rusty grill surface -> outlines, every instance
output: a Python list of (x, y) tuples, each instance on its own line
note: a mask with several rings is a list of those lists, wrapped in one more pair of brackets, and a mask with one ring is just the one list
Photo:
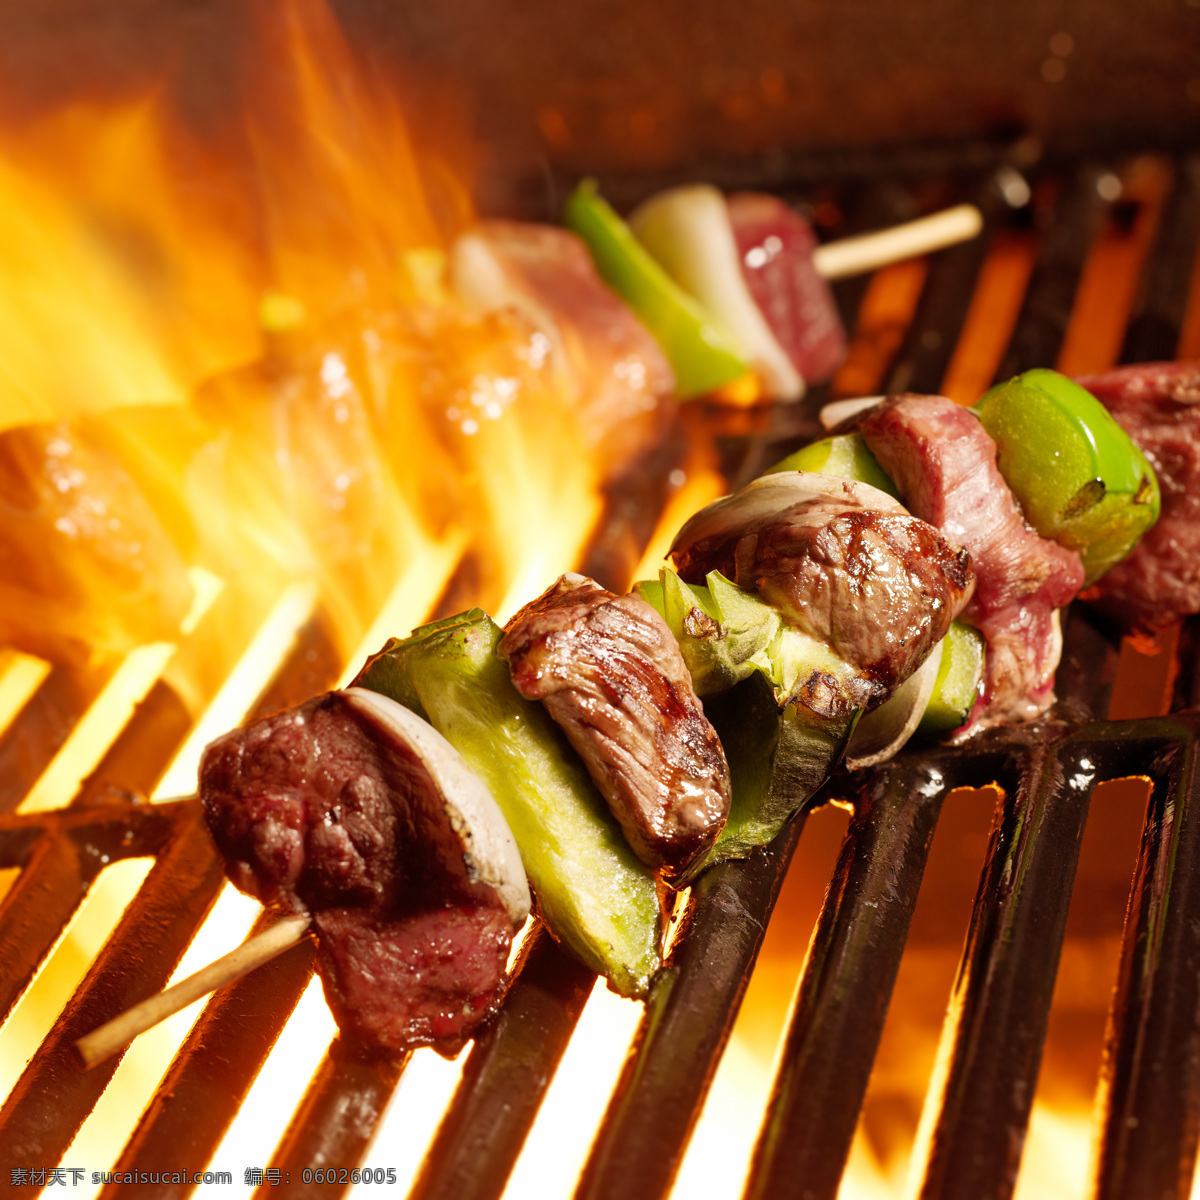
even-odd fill
[[(1190, 1191), (1200, 1118), (1200, 836), (1197, 794), (1196, 628), (1181, 632), (1170, 715), (1107, 720), (1121, 642), (1078, 606), (1068, 616), (1054, 719), (984, 736), (962, 748), (905, 753), (886, 767), (829, 783), (822, 798), (853, 801), (854, 811), (809, 949), (745, 1194), (834, 1197), (843, 1174), (943, 802), (953, 788), (997, 783), (1001, 790), (954, 992), (920, 1194), (924, 1198), (1010, 1195), (1034, 1094), (1080, 845), (1096, 783), (1136, 775), (1151, 781), (1099, 1091), (1097, 1197), (1178, 1197)], [(224, 879), (193, 800), (144, 803), (189, 727), (185, 710), (166, 683), (155, 685), (67, 809), (17, 815), (18, 804), (106, 681), (108, 671), (54, 669), (0, 739), (0, 866), (21, 869), (0, 907), (0, 1015), (8, 1016), (103, 868), (122, 858), (153, 855), (156, 864), (0, 1111), (0, 1180), (14, 1168), (58, 1163), (114, 1072), (117, 1060), (81, 1071), (73, 1040), (165, 984), (215, 899)], [(862, 227), (908, 215), (929, 197), (976, 200), (987, 215), (989, 236), (931, 259), (914, 311), (893, 337), (865, 347), (877, 390), (938, 391), (951, 367), (993, 239), (1013, 232), (1036, 241), (1037, 254), (997, 375), (1063, 361), (1073, 313), (1089, 287), (1121, 291), (1101, 270), (1105, 230), (1121, 245), (1142, 238), (1138, 276), (1114, 353), (1122, 362), (1174, 357), (1187, 333), (1200, 217), (1200, 161), (1156, 160), (1166, 183), (1151, 201), (1114, 200), (1110, 181), (1130, 164), (1072, 164), (1030, 173), (1034, 202), (1013, 214), (1013, 168), (847, 182), (834, 196)], [(578, 1197), (658, 1197), (668, 1193), (736, 1016), (788, 865), (806, 828), (803, 817), (749, 861), (714, 868), (691, 891), (682, 931), (654, 988), (579, 1184)], [(503, 1010), (475, 1044), (412, 1193), (423, 1200), (500, 1196), (594, 980), (539, 930), (524, 943), (521, 968)], [(306, 942), (210, 998), (114, 1166), (123, 1171), (208, 1162), (312, 974), (312, 953)], [(337, 1186), (299, 1183), (304, 1168), (360, 1162), (407, 1061), (365, 1061), (336, 1038), (269, 1162), (290, 1172), (290, 1195), (337, 1195)], [(342, 669), (317, 613), (256, 705), (255, 716), (298, 702), (332, 685)], [(732, 482), (751, 476), (797, 441), (807, 416), (781, 412), (753, 429), (715, 430)], [(590, 568), (611, 568), (612, 544), (647, 517), (616, 496)], [(852, 330), (869, 281), (839, 284), (839, 303)], [(205, 622), (180, 652), (205, 654)], [(157, 1185), (147, 1195), (188, 1195), (189, 1185)], [(219, 625), (221, 600), (204, 621)]]

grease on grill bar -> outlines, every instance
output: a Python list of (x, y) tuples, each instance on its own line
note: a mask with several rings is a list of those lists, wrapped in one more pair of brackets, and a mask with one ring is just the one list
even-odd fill
[[(803, 1178), (806, 1196), (834, 1198), (842, 1184), (938, 821), (954, 788), (998, 783), (1001, 789), (917, 1153), (922, 1197), (1010, 1196), (1030, 1117), (1088, 805), (1097, 781), (1139, 774), (1152, 782), (1104, 1057), (1097, 1197), (1185, 1195), (1191, 1184), (1200, 1115), (1200, 944), (1196, 749), (1200, 718), (1188, 714), (1106, 722), (1120, 647), (1091, 614), (1069, 614), (1055, 720), (897, 762), (826, 789), (825, 798), (852, 801), (855, 809), (804, 966), (772, 1093), (749, 1170), (748, 1196), (781, 1195)], [(128, 794), (150, 792), (189, 723), (166, 686), (154, 688), (67, 810), (0, 818), (0, 866), (21, 869), (0, 907), (1, 1013), (10, 1013), (107, 860), (155, 854), (151, 875), (0, 1111), (0, 1172), (59, 1161), (116, 1067), (81, 1072), (73, 1058), (73, 1039), (165, 982), (217, 894), (222, 877), (190, 803), (134, 804)], [(808, 829), (800, 819), (768, 850), (710, 872), (692, 889), (682, 931), (649, 1001), (578, 1185), (579, 1197), (657, 1197), (669, 1194), (732, 1030), (789, 864)], [(506, 1008), (466, 1054), (460, 1081), (411, 1193), (422, 1200), (501, 1196), (586, 1002), (593, 979), (538, 931), (528, 938)], [(210, 998), (115, 1164), (120, 1171), (211, 1159), (311, 975), (311, 948), (305, 943)], [(998, 375), (1055, 363), (1066, 344), (1091, 367), (1107, 352), (1074, 322), (1076, 292), (1100, 229), (1124, 236), (1112, 210), (1114, 170), (1089, 166), (1032, 180), (1039, 250), (1010, 342), (988, 367)], [(893, 349), (865, 357), (879, 387), (937, 390), (951, 364), (972, 353), (969, 297), (1000, 243), (995, 236), (937, 255), (901, 327), (873, 328), (867, 281), (839, 284), (838, 300), (859, 341)], [(291, 1172), (291, 1195), (335, 1195), (339, 1186), (299, 1184), (307, 1167), (362, 1162), (408, 1061), (364, 1062), (335, 1038), (269, 1162)], [(1174, 354), (1185, 316), (1200, 219), (1199, 168), (1192, 159), (1157, 164), (1169, 182), (1123, 340), (1124, 357)], [(0, 740), (0, 808), (15, 809), (102, 686), (109, 668), (52, 671)], [(343, 668), (319, 614), (306, 627), (256, 711), (288, 706), (332, 685)], [(728, 476), (737, 481), (794, 444), (805, 423), (794, 411), (773, 413), (764, 426), (718, 436)], [(614, 493), (590, 553), (617, 573), (633, 564), (650, 532), (645, 504)], [(1007, 172), (952, 180), (947, 189), (980, 203), (994, 235), (1004, 236), (1024, 195)], [(863, 189), (865, 225), (911, 216), (912, 195), (898, 183)], [(1181, 636), (1177, 705), (1195, 699), (1196, 629)], [(180, 653), (203, 654), (203, 625), (197, 640)], [(646, 489), (661, 503), (661, 480)]]

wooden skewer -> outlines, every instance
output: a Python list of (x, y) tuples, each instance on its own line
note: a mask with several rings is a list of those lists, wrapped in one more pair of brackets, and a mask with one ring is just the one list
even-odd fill
[(892, 263), (919, 256), (976, 237), (983, 228), (982, 214), (973, 204), (961, 204), (921, 218), (869, 234), (846, 238), (817, 247), (813, 254), (813, 262), (819, 274), (829, 280), (867, 272)]
[(248, 939), (235, 949), (164, 991), (136, 1005), (76, 1041), (76, 1046), (86, 1067), (91, 1067), (122, 1048), (138, 1035), (186, 1007), (195, 1000), (238, 978), (280, 954), (304, 938), (309, 929), (310, 917), (305, 914), (293, 914), (282, 918), (260, 933)]

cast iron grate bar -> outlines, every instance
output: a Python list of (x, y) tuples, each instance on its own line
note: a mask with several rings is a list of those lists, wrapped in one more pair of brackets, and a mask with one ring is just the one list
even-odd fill
[(15, 810), (66, 740), (71, 730), (98, 696), (118, 665), (112, 660), (105, 661), (84, 667), (60, 665), (54, 667), (0, 738), (0, 814)]
[[(210, 1162), (237, 1111), (312, 976), (312, 942), (307, 940), (213, 995), (176, 1056), (114, 1168), (115, 1172), (163, 1171), (172, 1164)], [(153, 1186), (152, 1195), (163, 1200), (189, 1195), (191, 1185), (159, 1183)], [(131, 1194), (129, 1184), (110, 1184), (101, 1194), (102, 1200), (118, 1200)], [(254, 929), (256, 933), (274, 918), (264, 912)]]
[(1096, 165), (1085, 165), (1075, 169), (1052, 206), (1049, 226), (1042, 231), (1042, 241), (1013, 335), (995, 378), (1002, 381), (1031, 368), (1051, 366), (1057, 363), (1074, 304), (1076, 291), (1087, 254), (1094, 240), (1107, 205), (1097, 186), (1109, 172)]
[[(321, 1198), (343, 1193), (350, 1185), (350, 1165), (360, 1163), (370, 1145), (378, 1123), (400, 1077), (411, 1058), (411, 1051), (391, 1060), (364, 1054), (338, 1035), (334, 1039), (271, 1160), (271, 1165), (281, 1170), (288, 1196)], [(277, 1185), (266, 1182), (254, 1192), (256, 1200), (279, 1196)], [(313, 1175), (320, 1169), (336, 1169), (336, 1187)]]
[(604, 1197), (657, 1197), (669, 1192), (738, 1011), (772, 911), (804, 824), (800, 817), (773, 843), (742, 862), (729, 862), (710, 869), (693, 887), (685, 923), (673, 946), (670, 959), (654, 983), (625, 1066), (583, 1172), (576, 1200), (600, 1200)]
[(1015, 792), (1007, 784), (997, 811), (965, 949), (950, 1005), (951, 1017), (943, 1034), (944, 1075), (931, 1086), (926, 1113), (934, 1113), (921, 1193), (923, 1200), (977, 1195), (1008, 1197), (1015, 1185), (1025, 1131), (1029, 1119), (1078, 857), (1092, 789), (1098, 775), (1091, 740), (1086, 734), (1053, 740), (1053, 729), (1022, 730), (1021, 743), (1028, 759)]
[(951, 784), (941, 769), (941, 755), (920, 760), (905, 756), (858, 782), (854, 813), (825, 899), (801, 977), (779, 1069), (752, 1163), (745, 1196), (755, 1199), (789, 1194), (794, 1182), (802, 1179), (806, 1197), (836, 1196), (858, 1118), (941, 806)]
[(1111, 1011), (1100, 1093), (1103, 1117), (1094, 1194), (1097, 1200), (1190, 1195), (1200, 1129), (1200, 934), (1195, 915), (1200, 909), (1200, 781), (1196, 772), (1200, 716), (1189, 714), (1161, 719), (1150, 726), (1164, 741), (1145, 771), (1153, 783), (1126, 924), (1117, 993)]
[(558, 947), (542, 926), (535, 928), (522, 947), (518, 973), (501, 1009), (475, 1042), (464, 1065), (463, 1076), (426, 1157), (410, 1195), (410, 1200), (499, 1200), (597, 977)]
[(1200, 232), (1200, 157), (1189, 156), (1176, 163), (1175, 174), (1156, 238), (1143, 274), (1121, 350), (1120, 361), (1129, 363), (1172, 359), (1175, 355), (1187, 307)]
[[(999, 172), (992, 172), (982, 182), (976, 181), (965, 197), (977, 206), (984, 218), (985, 232), (978, 237), (932, 255), (928, 275), (917, 308), (903, 344), (889, 372), (883, 391), (888, 394), (907, 392), (938, 394), (964, 325), (969, 305), (963, 299), (972, 295), (991, 244), (990, 232), (1001, 224), (1009, 206), (1003, 186), (1006, 178)], [(1000, 169), (1011, 174), (1012, 167)]]
[(163, 988), (223, 885), (224, 875), (195, 805), (190, 805), (167, 847), (160, 853), (133, 905), (127, 910), (54, 1027), (35, 1053), (0, 1111), (0, 1176), (7, 1179), (13, 1169), (58, 1163), (115, 1072), (119, 1060), (114, 1057), (88, 1071), (81, 1070), (74, 1041), (146, 996)]

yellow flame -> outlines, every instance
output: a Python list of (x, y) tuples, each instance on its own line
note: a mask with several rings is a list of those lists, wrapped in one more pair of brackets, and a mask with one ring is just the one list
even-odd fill
[(20, 812), (35, 812), (63, 806), (70, 802), (84, 778), (96, 767), (105, 752), (127, 723), (134, 710), (160, 676), (175, 647), (168, 643), (154, 643), (136, 648), (121, 663), (101, 692), (72, 730), (70, 736), (26, 795), (20, 806)]

